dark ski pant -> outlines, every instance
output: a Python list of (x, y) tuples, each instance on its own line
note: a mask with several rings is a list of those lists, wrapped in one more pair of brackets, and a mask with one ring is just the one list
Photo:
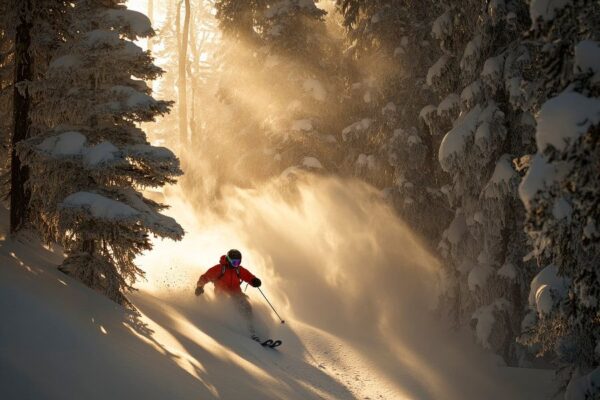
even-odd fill
[(231, 298), (234, 302), (239, 312), (246, 322), (248, 330), (253, 337), (256, 333), (253, 322), (253, 315), (251, 306), (247, 295), (243, 293), (233, 294), (232, 293)]

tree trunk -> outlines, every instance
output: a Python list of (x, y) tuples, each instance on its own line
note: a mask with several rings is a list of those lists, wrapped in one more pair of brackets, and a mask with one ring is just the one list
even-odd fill
[(196, 24), (192, 24), (190, 28), (190, 38), (191, 42), (190, 46), (191, 54), (191, 62), (188, 66), (188, 72), (190, 76), (191, 90), (190, 123), (190, 142), (193, 147), (198, 136), (196, 121), (196, 103), (197, 89), (199, 77), (199, 51), (196, 33)]
[(186, 76), (187, 68), (187, 54), (189, 35), (189, 31), (190, 15), (191, 11), (190, 6), (190, 0), (185, 0), (185, 10), (183, 27), (183, 31), (181, 37), (181, 43), (179, 49), (178, 70), (179, 74), (178, 78), (179, 116), (179, 122), (180, 144), (183, 150), (186, 145), (188, 140), (187, 123), (187, 96), (186, 85), (187, 81)]
[(22, 140), (26, 139), (29, 135), (31, 121), (29, 116), (30, 100), (28, 91), (24, 88), (19, 89), (19, 84), (32, 80), (32, 62), (30, 53), (32, 24), (30, 20), (31, 12), (31, 0), (22, 0), (19, 12), (19, 21), (16, 29), (15, 44), (15, 65), (13, 111), (14, 122), (11, 146), (11, 179), (10, 202), (10, 230), (12, 234), (22, 228), (26, 220), (29, 200), (29, 195), (25, 187), (29, 175), (27, 167), (22, 165), (16, 151), (16, 145)]

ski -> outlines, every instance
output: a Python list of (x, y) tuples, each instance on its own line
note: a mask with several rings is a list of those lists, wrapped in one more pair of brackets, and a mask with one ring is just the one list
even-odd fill
[(261, 344), (261, 346), (265, 347), (274, 348), (278, 347), (282, 344), (282, 340), (278, 340), (268, 339), (263, 341), (257, 336), (252, 336), (252, 339), (257, 342)]

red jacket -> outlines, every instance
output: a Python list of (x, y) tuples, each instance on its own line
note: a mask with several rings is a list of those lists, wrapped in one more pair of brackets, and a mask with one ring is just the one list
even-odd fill
[[(214, 282), (216, 292), (223, 292), (232, 294), (241, 293), (241, 289), (240, 285), (242, 281), (249, 282), (253, 280), (255, 276), (243, 267), (240, 265), (238, 268), (238, 272), (228, 264), (225, 254), (220, 259), (220, 263), (210, 268), (207, 272), (200, 276), (197, 286), (203, 286), (209, 282)], [(225, 268), (224, 274), (221, 276), (223, 269), (224, 266)]]

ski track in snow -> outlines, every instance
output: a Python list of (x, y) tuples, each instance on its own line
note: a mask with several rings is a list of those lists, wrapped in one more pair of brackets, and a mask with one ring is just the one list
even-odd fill
[[(23, 235), (18, 240), (0, 240), (0, 313), (4, 316), (0, 329), (0, 399), (158, 399), (361, 399), (365, 400), (440, 399), (446, 400), (515, 399), (545, 399), (552, 392), (551, 371), (503, 369), (491, 374), (489, 366), (477, 365), (464, 371), (462, 367), (451, 370), (449, 366), (484, 360), (465, 353), (458, 361), (454, 352), (438, 353), (439, 344), (433, 343), (435, 351), (427, 353), (429, 343), (411, 342), (409, 336), (405, 343), (387, 343), (381, 338), (363, 341), (360, 337), (326, 331), (312, 324), (288, 317), (286, 325), (278, 325), (264, 304), (251, 297), (262, 336), (284, 340), (280, 349), (265, 349), (248, 337), (242, 324), (226, 312), (221, 316), (223, 307), (210, 296), (197, 298), (180, 287), (160, 294), (142, 290), (131, 296), (143, 316), (133, 322), (120, 307), (57, 270), (61, 256), (39, 245), (31, 236)], [(386, 361), (384, 353), (396, 354)], [(439, 360), (431, 358), (433, 354), (440, 354)]]
[(301, 332), (309, 354), (314, 355), (314, 361), (318, 367), (326, 371), (347, 387), (354, 397), (360, 399), (400, 399), (405, 398), (393, 388), (393, 384), (372, 372), (376, 370), (374, 365), (338, 339), (323, 332), (318, 332), (315, 328), (304, 327)]
[[(266, 371), (272, 376), (278, 377), (276, 381), (281, 382), (281, 376), (287, 377), (282, 381), (295, 381), (308, 391), (302, 395), (294, 397), (289, 392), (284, 398), (304, 398), (307, 393), (312, 393), (311, 398), (328, 399), (400, 399), (405, 398), (396, 391), (391, 383), (374, 373), (374, 366), (348, 344), (333, 335), (297, 321), (288, 320), (287, 325), (281, 332), (272, 328), (273, 333), (270, 337), (283, 340), (283, 345), (277, 349), (264, 348), (249, 339), (242, 327), (213, 319), (211, 328), (218, 332), (216, 339), (222, 341), (222, 345), (242, 355), (250, 353), (252, 364)], [(195, 302), (179, 299), (160, 299), (149, 293), (142, 292), (133, 296), (133, 301), (144, 315), (144, 319), (152, 330), (166, 329), (171, 335), (177, 336), (177, 329), (161, 321), (161, 313), (188, 318), (194, 311), (194, 307), (202, 307), (202, 298)], [(180, 353), (177, 348), (166, 346), (167, 351), (178, 357), (184, 358), (190, 355)], [(211, 320), (211, 315), (203, 314), (201, 319)], [(157, 340), (169, 341), (163, 336), (159, 334)], [(280, 392), (286, 392), (283, 387)]]

